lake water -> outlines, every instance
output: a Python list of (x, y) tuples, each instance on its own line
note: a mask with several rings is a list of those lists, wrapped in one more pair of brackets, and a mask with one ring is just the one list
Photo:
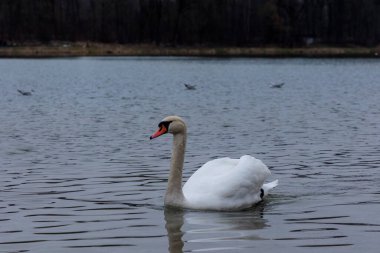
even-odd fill
[[(0, 59), (0, 252), (258, 252), (378, 252), (380, 232), (380, 61), (375, 59), (223, 59), (201, 58), (119, 58), (24, 59)], [(247, 211), (237, 212), (213, 212), (165, 209), (163, 203), (171, 152), (171, 135), (150, 141), (149, 137), (156, 129), (158, 122), (164, 117), (172, 114), (181, 115), (188, 123), (188, 140), (184, 176), (184, 181), (207, 160), (226, 156), (237, 158), (244, 154), (250, 154), (262, 160), (273, 171), (270, 180), (279, 179), (280, 184), (265, 201)], [(33, 96), (21, 96), (16, 89), (33, 90)], [(197, 84), (197, 90), (185, 90), (183, 83)], [(271, 83), (286, 82), (282, 89), (270, 88)]]

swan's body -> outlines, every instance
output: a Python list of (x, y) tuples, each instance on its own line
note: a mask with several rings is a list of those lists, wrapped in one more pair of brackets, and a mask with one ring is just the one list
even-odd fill
[(273, 187), (277, 186), (277, 180), (268, 184), (263, 184), (265, 180), (270, 174), (270, 172), (266, 165), (258, 159), (248, 155), (244, 155), (240, 159), (222, 158), (213, 160), (206, 163), (194, 173), (182, 187), (182, 173), (186, 140), (186, 126), (183, 120), (176, 116), (169, 116), (162, 121), (159, 125), (159, 130), (151, 136), (151, 139), (159, 136), (168, 132), (173, 134), (174, 138), (170, 173), (165, 198), (165, 205), (175, 206), (194, 209), (215, 210), (239, 210), (247, 208), (262, 200)]

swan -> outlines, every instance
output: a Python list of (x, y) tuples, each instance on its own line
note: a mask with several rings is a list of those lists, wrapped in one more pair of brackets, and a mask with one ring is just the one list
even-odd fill
[(277, 186), (278, 180), (263, 185), (265, 180), (271, 173), (265, 164), (260, 160), (246, 154), (239, 159), (233, 159), (226, 157), (209, 161), (195, 172), (182, 187), (182, 173), (184, 161), (187, 133), (187, 128), (184, 120), (177, 116), (168, 116), (161, 121), (158, 125), (158, 130), (149, 139), (153, 139), (170, 132), (173, 136), (173, 146), (170, 171), (167, 188), (164, 199), (165, 206), (170, 206), (201, 210), (240, 210), (248, 208), (261, 201), (268, 193), (273, 188)]

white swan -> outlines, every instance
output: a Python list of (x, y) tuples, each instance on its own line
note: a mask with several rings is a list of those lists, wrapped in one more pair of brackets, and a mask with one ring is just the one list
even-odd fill
[(170, 173), (165, 198), (165, 205), (194, 209), (211, 210), (239, 210), (248, 208), (260, 201), (266, 196), (271, 189), (277, 186), (278, 180), (263, 185), (265, 179), (271, 174), (266, 165), (259, 160), (249, 155), (244, 155), (240, 159), (222, 158), (213, 160), (206, 163), (194, 173), (182, 187), (182, 174), (187, 133), (185, 123), (179, 116), (168, 116), (159, 123), (159, 128), (150, 138), (150, 140), (166, 133), (171, 133), (174, 137)]

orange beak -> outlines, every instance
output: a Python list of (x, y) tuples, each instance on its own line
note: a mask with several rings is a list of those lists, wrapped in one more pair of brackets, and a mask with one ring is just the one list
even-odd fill
[(166, 131), (168, 131), (166, 127), (162, 125), (154, 134), (150, 136), (150, 139), (153, 139), (158, 137), (166, 133), (168, 132)]

